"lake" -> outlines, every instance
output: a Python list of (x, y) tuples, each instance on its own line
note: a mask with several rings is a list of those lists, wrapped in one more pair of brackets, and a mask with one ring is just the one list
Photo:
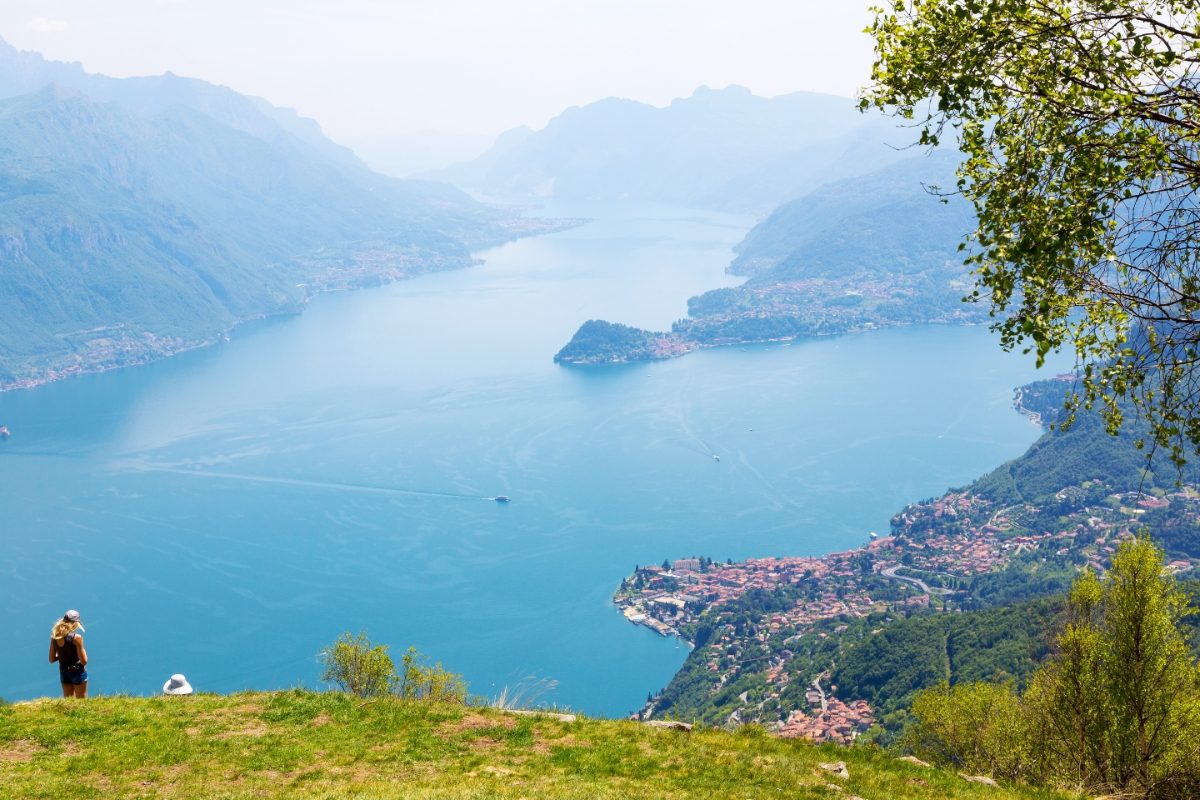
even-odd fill
[(986, 328), (907, 328), (776, 345), (714, 349), (659, 363), (584, 370), (557, 367), (550, 359), (584, 320), (598, 317), (661, 330), (686, 313), (687, 296), (737, 282), (722, 272), (752, 219), (676, 209), (559, 209), (596, 219), (583, 227), (482, 252), (483, 265), (375, 289), (317, 298), (303, 315), (240, 328), (229, 343), (151, 365), (0, 395), (0, 421), (14, 432), (0, 447), (0, 696), (13, 700), (58, 693), (56, 669), (45, 662), (49, 628), (66, 608), (78, 608), (86, 621), (93, 693), (155, 693), (171, 673), (184, 672), (199, 692), (319, 684), (318, 651), (343, 631), (365, 630), (398, 653), (411, 644), (466, 677), (473, 692), (493, 696), (504, 687), (556, 683), (544, 700), (598, 715), (626, 715), (667, 682), (688, 653), (685, 645), (628, 624), (609, 602), (613, 589), (635, 566), (693, 554), (718, 558), (819, 554), (861, 545), (906, 503), (943, 493), (1022, 453), (1040, 431), (1011, 408), (1012, 388), (1036, 376), (1030, 360), (1002, 353)]

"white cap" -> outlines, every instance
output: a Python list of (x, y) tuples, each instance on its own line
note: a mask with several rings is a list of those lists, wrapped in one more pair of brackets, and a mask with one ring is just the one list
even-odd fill
[(163, 687), (163, 693), (170, 695), (189, 695), (193, 693), (193, 688), (188, 682), (186, 678), (183, 674), (173, 674)]

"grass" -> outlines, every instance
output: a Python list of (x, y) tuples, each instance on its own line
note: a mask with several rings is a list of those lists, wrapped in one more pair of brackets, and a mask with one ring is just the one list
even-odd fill
[[(0, 706), (0, 796), (7, 798), (378, 798), (505, 798), (605, 800), (609, 798), (862, 798), (866, 800), (1055, 798), (1064, 796), (1020, 788), (994, 788), (972, 784), (951, 773), (911, 765), (869, 748), (818, 747), (772, 737), (753, 727), (735, 733), (713, 730), (686, 732), (653, 729), (630, 721), (516, 716), (496, 709), (438, 705), (390, 699), (365, 702), (342, 693), (290, 692), (143, 698), (109, 697), (75, 701), (56, 699)], [(840, 760), (848, 764), (849, 779), (839, 779), (818, 767), (820, 763)]]

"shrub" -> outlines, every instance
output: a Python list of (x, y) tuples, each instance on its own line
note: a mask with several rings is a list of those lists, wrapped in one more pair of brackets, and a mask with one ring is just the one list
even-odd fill
[(1067, 626), (1057, 640), (1057, 653), (1037, 671), (1022, 698), (1009, 686), (982, 684), (942, 686), (918, 694), (911, 709), (918, 721), (905, 732), (907, 746), (919, 755), (968, 770), (1130, 797), (1192, 800), (1200, 789), (1200, 669), (1188, 646), (1183, 620), (1195, 612), (1177, 579), (1163, 570), (1164, 553), (1145, 537), (1121, 543), (1104, 579), (1087, 572), (1076, 581), (1069, 598)]
[(395, 687), (396, 693), (403, 698), (462, 704), (466, 702), (467, 694), (467, 686), (461, 675), (445, 670), (439, 662), (429, 666), (423, 663), (424, 657), (414, 648), (409, 647), (402, 659), (403, 668)]
[(1030, 766), (1030, 737), (1020, 698), (1011, 684), (1003, 685), (984, 683), (959, 684), (952, 687), (943, 681), (939, 686), (917, 693), (911, 711), (920, 720), (905, 732), (905, 745), (919, 756), (939, 763), (950, 764), (962, 770), (1012, 780), (1027, 777)]
[(373, 645), (364, 631), (352, 636), (349, 632), (342, 634), (335, 643), (321, 651), (320, 656), (325, 668), (321, 680), (335, 685), (343, 691), (366, 698), (388, 695), (396, 685), (398, 680), (394, 664), (385, 645)]
[(402, 657), (402, 668), (398, 673), (386, 645), (374, 645), (364, 631), (352, 636), (349, 632), (342, 634), (335, 643), (321, 651), (320, 657), (325, 667), (322, 680), (358, 697), (371, 698), (393, 695), (406, 699), (461, 704), (467, 700), (467, 686), (461, 675), (445, 670), (440, 663), (427, 664), (425, 657), (411, 646)]

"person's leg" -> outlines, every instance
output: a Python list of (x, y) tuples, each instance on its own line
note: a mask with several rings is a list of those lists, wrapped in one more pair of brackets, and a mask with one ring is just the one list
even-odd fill
[(62, 683), (61, 685), (62, 687), (63, 697), (74, 697), (74, 686), (69, 683)]
[(75, 691), (75, 698), (87, 698), (88, 682), (84, 681), (74, 687)]

